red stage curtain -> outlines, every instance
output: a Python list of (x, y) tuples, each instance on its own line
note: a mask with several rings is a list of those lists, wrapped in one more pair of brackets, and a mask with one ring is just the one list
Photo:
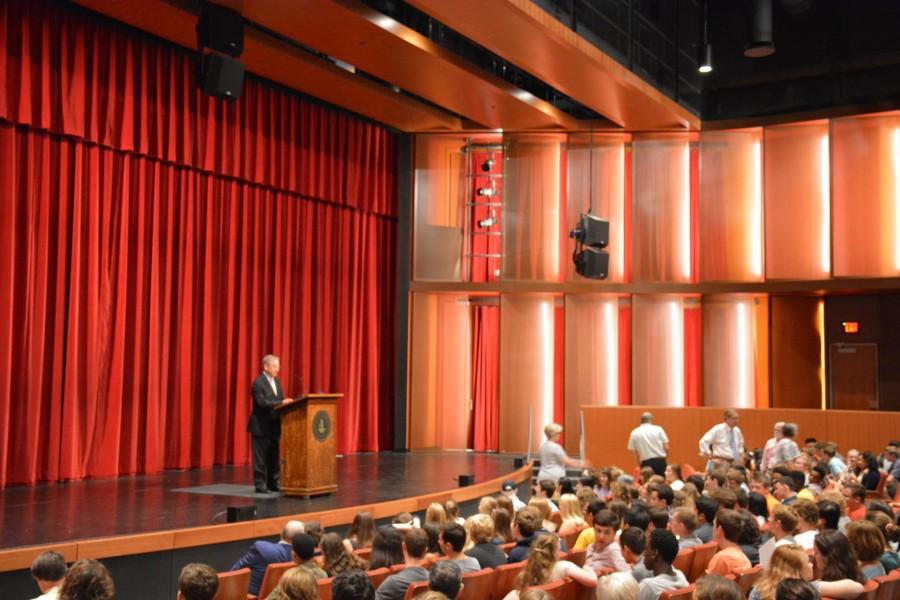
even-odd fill
[(499, 361), (500, 311), (499, 306), (480, 305), (476, 304), (473, 308), (473, 375), (474, 429), (473, 449), (477, 451), (497, 451), (499, 447), (499, 430), (498, 426), (499, 404)]
[(0, 485), (135, 473), (249, 461), (249, 439), (244, 430), (251, 405), (249, 390), (265, 352), (280, 354), (287, 393), (320, 389), (345, 393), (339, 408), (338, 452), (372, 451), (389, 444), (392, 402), (396, 215), (395, 137), (384, 129), (320, 107), (250, 79), (239, 102), (228, 104), (201, 96), (193, 87), (188, 53), (133, 33), (65, 4), (17, 1), (0, 4), (0, 199), (0, 362)]
[(702, 313), (699, 303), (690, 304), (686, 300), (684, 311), (684, 356), (685, 388), (684, 392), (685, 406), (690, 407), (702, 406), (702, 332), (701, 328), (702, 320)]
[(619, 405), (627, 406), (632, 404), (631, 389), (632, 378), (631, 369), (632, 362), (631, 341), (632, 307), (629, 301), (628, 305), (620, 305), (618, 316), (618, 366), (619, 372), (618, 376), (619, 386)]

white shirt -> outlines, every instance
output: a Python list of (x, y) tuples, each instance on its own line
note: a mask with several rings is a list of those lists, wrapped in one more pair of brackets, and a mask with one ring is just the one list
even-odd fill
[(275, 378), (264, 372), (264, 374), (270, 385), (272, 389), (275, 396), (277, 397), (278, 393), (277, 388), (275, 381)]
[(819, 533), (818, 530), (810, 530), (810, 531), (799, 533), (793, 536), (797, 544), (798, 544), (804, 548), (804, 550), (809, 550), (814, 548), (814, 544), (815, 536)]
[(665, 446), (669, 441), (662, 427), (649, 423), (643, 423), (631, 432), (627, 446), (628, 450), (636, 451), (641, 461), (643, 461), (654, 458), (663, 458), (667, 455)]
[(767, 569), (775, 550), (779, 546), (789, 544), (795, 544), (796, 542), (792, 536), (788, 536), (776, 541), (774, 537), (770, 537), (759, 549), (760, 565), (765, 569)]
[[(714, 458), (727, 458), (733, 460), (738, 460), (742, 454), (744, 449), (744, 442), (742, 434), (739, 427), (730, 428), (726, 423), (722, 422), (711, 428), (699, 441), (699, 448), (702, 455), (710, 456), (710, 447), (712, 447), (712, 452), (711, 456)], [(739, 454), (738, 456), (734, 456), (731, 444), (731, 437), (733, 431), (735, 445)]]
[(57, 600), (59, 596), (61, 585), (52, 588), (45, 593), (35, 598), (34, 600)]

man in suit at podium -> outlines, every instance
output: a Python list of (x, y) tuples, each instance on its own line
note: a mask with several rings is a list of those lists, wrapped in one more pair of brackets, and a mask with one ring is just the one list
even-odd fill
[(269, 354), (262, 359), (263, 372), (255, 379), (252, 385), (253, 406), (247, 430), (252, 435), (252, 457), (255, 491), (259, 493), (279, 492), (279, 471), (280, 415), (275, 409), (280, 406), (291, 403), (292, 398), (285, 398), (281, 384), (277, 376), (280, 369), (279, 357)]

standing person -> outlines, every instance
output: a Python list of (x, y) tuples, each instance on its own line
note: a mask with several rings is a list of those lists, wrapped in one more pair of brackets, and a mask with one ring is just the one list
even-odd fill
[(776, 447), (782, 436), (783, 432), (784, 422), (775, 422), (773, 437), (768, 440), (764, 447), (762, 457), (760, 464), (760, 471), (764, 473), (769, 469), (775, 466), (774, 458)]
[(263, 372), (255, 379), (252, 385), (253, 408), (247, 428), (252, 437), (252, 456), (255, 492), (265, 494), (279, 491), (279, 466), (280, 416), (276, 408), (293, 402), (292, 398), (285, 398), (281, 384), (277, 376), (280, 369), (280, 362), (277, 356), (269, 354), (262, 359)]
[(743, 435), (738, 427), (739, 419), (738, 413), (731, 409), (724, 411), (723, 422), (716, 425), (704, 434), (699, 442), (700, 455), (708, 457), (712, 466), (729, 466), (733, 463), (739, 463), (743, 455), (744, 447)]
[(563, 430), (562, 426), (556, 423), (545, 426), (544, 430), (547, 440), (542, 443), (538, 450), (541, 466), (537, 478), (538, 482), (548, 480), (556, 484), (565, 476), (565, 466), (580, 468), (585, 467), (585, 462), (568, 457), (564, 449), (557, 443)]
[(793, 468), (793, 462), (801, 453), (799, 447), (794, 440), (798, 430), (796, 424), (792, 423), (784, 423), (782, 438), (777, 444), (774, 455), (774, 465), (784, 465), (791, 469)]
[(664, 476), (666, 469), (666, 459), (669, 447), (669, 440), (663, 428), (653, 423), (653, 415), (649, 412), (643, 412), (640, 418), (640, 425), (631, 432), (627, 446), (628, 450), (634, 452), (640, 467), (651, 467), (656, 475)]

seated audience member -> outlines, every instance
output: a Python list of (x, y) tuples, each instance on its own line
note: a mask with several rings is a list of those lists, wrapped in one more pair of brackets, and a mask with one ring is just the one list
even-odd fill
[(495, 568), (506, 563), (507, 557), (500, 548), (491, 541), (494, 533), (494, 523), (489, 515), (481, 514), (470, 516), (466, 521), (466, 528), (472, 546), (465, 551), (466, 555), (477, 560), (481, 568)]
[(678, 542), (673, 533), (662, 529), (656, 529), (649, 536), (648, 544), (644, 554), (644, 564), (652, 572), (652, 576), (643, 579), (640, 583), (640, 600), (657, 600), (662, 592), (686, 587), (688, 582), (684, 574), (671, 566), (679, 551)]
[(421, 564), (424, 558), (427, 541), (427, 536), (423, 530), (416, 528), (408, 531), (405, 539), (402, 543), (402, 549), (404, 558), (403, 562), (406, 568), (390, 576), (383, 581), (376, 591), (375, 600), (402, 600), (406, 593), (407, 588), (414, 583), (428, 580), (428, 572)]
[(790, 475), (786, 475), (776, 480), (773, 486), (774, 491), (773, 494), (776, 499), (782, 504), (780, 505), (788, 506), (794, 503), (798, 498), (796, 493), (797, 489), (796, 483)]
[(851, 522), (846, 529), (846, 537), (858, 560), (863, 583), (874, 577), (886, 575), (884, 567), (881, 563), (881, 559), (886, 543), (881, 532), (875, 524), (866, 520)]
[(586, 527), (585, 520), (583, 516), (581, 505), (576, 496), (571, 494), (566, 494), (561, 496), (559, 504), (562, 520), (560, 527), (558, 532), (560, 536), (566, 536), (580, 531)]
[(497, 509), (501, 509), (506, 510), (510, 517), (515, 514), (516, 510), (513, 505), (512, 500), (508, 497), (502, 494), (496, 497), (497, 503)]
[(616, 572), (598, 578), (595, 598), (598, 600), (637, 600), (640, 592), (639, 585), (631, 575), (625, 572)]
[(717, 468), (706, 473), (704, 480), (704, 492), (707, 494), (714, 490), (724, 488), (726, 484), (726, 472)]
[(485, 496), (480, 499), (479, 503), (478, 512), (488, 516), (492, 515), (493, 511), (498, 508), (498, 504), (497, 499), (491, 496)]
[(792, 578), (782, 579), (776, 588), (774, 596), (775, 600), (820, 600), (820, 595), (817, 589), (809, 582), (802, 579)]
[(819, 531), (832, 530), (838, 530), (839, 521), (841, 517), (841, 510), (839, 505), (835, 502), (828, 500), (819, 500), (816, 504), (819, 516), (818, 527)]
[(402, 547), (402, 534), (392, 526), (381, 526), (376, 531), (372, 546), (372, 550), (369, 556), (369, 569), (372, 570), (380, 568), (404, 563), (404, 555)]
[[(749, 596), (749, 600), (775, 600), (776, 590), (779, 583), (785, 579), (801, 579), (809, 581), (813, 578), (813, 567), (805, 550), (797, 544), (780, 545), (773, 555), (769, 566), (760, 577)], [(821, 595), (833, 598), (847, 599), (856, 598), (862, 591), (862, 585), (855, 581), (846, 579), (838, 581), (817, 581), (812, 584)]]
[(249, 589), (249, 594), (258, 594), (266, 568), (269, 564), (287, 562), (292, 561), (292, 541), (295, 535), (305, 531), (303, 522), (294, 520), (286, 522), (282, 530), (280, 540), (276, 543), (260, 540), (253, 543), (249, 551), (230, 567), (230, 572), (244, 568), (250, 568), (251, 574)]
[[(641, 529), (634, 527), (629, 527), (621, 532), (619, 539), (619, 543), (623, 557), (627, 563), (633, 567), (639, 563), (642, 563), (642, 556), (646, 546), (647, 535)], [(635, 576), (637, 580), (640, 581), (640, 577)]]
[(695, 590), (693, 596), (693, 600), (744, 600), (744, 596), (736, 583), (721, 576), (717, 575), (707, 575), (697, 579)]
[(698, 495), (702, 495), (705, 490), (705, 478), (703, 474), (699, 473), (694, 473), (685, 480), (686, 485), (690, 483), (694, 486), (698, 493)]
[(431, 568), (428, 579), (429, 585), (429, 589), (443, 594), (450, 600), (456, 600), (457, 597), (462, 587), (462, 572), (457, 562), (450, 560), (438, 562)]
[(545, 584), (568, 577), (574, 580), (584, 587), (592, 588), (596, 586), (597, 576), (593, 569), (580, 567), (568, 561), (558, 559), (559, 550), (558, 539), (554, 534), (543, 534), (534, 541), (526, 563), (522, 571), (516, 579), (515, 589), (505, 596), (504, 600), (519, 600), (521, 592), (528, 588)]
[(536, 532), (540, 529), (541, 521), (540, 515), (535, 508), (529, 506), (521, 510), (516, 514), (513, 526), (513, 533), (516, 540), (516, 544), (510, 551), (507, 562), (512, 563), (520, 562), (526, 559), (532, 544), (536, 537)]
[(301, 533), (295, 535), (292, 541), (292, 557), (298, 568), (309, 571), (316, 579), (324, 579), (328, 577), (325, 571), (320, 568), (315, 560), (317, 546), (313, 537), (309, 534)]
[(623, 528), (634, 527), (641, 529), (646, 532), (649, 529), (651, 522), (650, 514), (645, 504), (636, 501), (628, 508), (622, 520)]
[(726, 486), (737, 494), (739, 490), (746, 494), (750, 491), (748, 486), (745, 472), (739, 468), (730, 468), (726, 473)]
[(460, 525), (464, 524), (464, 519), (460, 517), (459, 512), (459, 508), (458, 504), (455, 500), (449, 499), (444, 504), (444, 506), (448, 522), (455, 522)]
[(766, 497), (758, 492), (752, 491), (748, 496), (748, 509), (755, 517), (759, 526), (763, 525), (768, 519), (770, 509)]
[(772, 481), (766, 474), (758, 472), (753, 472), (750, 477), (749, 486), (751, 493), (755, 492), (765, 498), (768, 513), (772, 511), (775, 505), (779, 503), (777, 499), (771, 494)]
[(835, 530), (826, 530), (819, 533), (815, 538), (814, 551), (815, 571), (820, 574), (821, 581), (835, 581), (846, 580), (861, 581), (857, 558), (845, 535)]
[(427, 538), (427, 546), (425, 558), (425, 563), (430, 564), (442, 556), (442, 552), (440, 546), (440, 541), (441, 527), (433, 524), (426, 524), (421, 528), (426, 532)]
[(493, 527), (494, 527), (492, 542), (496, 544), (505, 544), (515, 541), (512, 531), (512, 525), (510, 513), (508, 510), (498, 507), (492, 514)]
[(794, 470), (790, 471), (789, 476), (794, 481), (798, 499), (806, 499), (811, 501), (815, 501), (815, 497), (811, 491), (806, 487), (808, 469), (811, 459), (804, 453), (794, 461), (796, 465), (801, 466), (807, 470)]
[(737, 495), (734, 490), (727, 488), (718, 488), (708, 492), (708, 498), (716, 502), (720, 509), (723, 508), (733, 510), (737, 507)]
[(284, 573), (276, 586), (266, 600), (317, 600), (318, 596), (318, 588), (317, 579), (313, 572), (301, 565), (289, 569)]
[(347, 550), (338, 534), (334, 533), (326, 533), (322, 539), (320, 545), (323, 557), (323, 567), (328, 577), (333, 577), (345, 571), (352, 570), (367, 570), (368, 564), (366, 560)]
[(736, 511), (721, 508), (716, 515), (714, 522), (714, 533), (713, 538), (718, 544), (719, 550), (710, 561), (706, 573), (709, 574), (726, 575), (735, 573), (739, 570), (752, 567), (750, 561), (738, 545), (742, 533), (743, 525), (742, 519)]
[(696, 536), (695, 531), (699, 525), (696, 514), (691, 510), (685, 507), (678, 507), (673, 510), (672, 516), (669, 522), (669, 528), (677, 537), (679, 541), (679, 546), (681, 549), (695, 546), (702, 544), (702, 540)]
[(558, 512), (558, 508), (552, 499), (556, 491), (557, 484), (551, 480), (541, 480), (535, 489), (535, 493), (534, 497), (546, 499), (550, 508), (550, 512)]
[(392, 526), (396, 529), (402, 532), (405, 532), (412, 528), (419, 526), (418, 519), (408, 512), (402, 512), (392, 518)]
[(810, 471), (809, 478), (807, 487), (814, 497), (821, 494), (826, 483), (827, 471), (826, 467), (819, 464), (815, 464)]
[(606, 502), (608, 501), (612, 491), (612, 484), (615, 478), (612, 475), (612, 470), (608, 467), (595, 471), (594, 477), (597, 482), (595, 485), (594, 490), (600, 500)]
[(567, 477), (559, 478), (558, 485), (558, 489), (560, 497), (566, 494), (576, 494), (576, 480)]
[(800, 499), (791, 506), (799, 518), (796, 531), (793, 536), (797, 544), (801, 546), (806, 550), (813, 549), (815, 536), (818, 534), (818, 526), (819, 516), (816, 504), (808, 500)]
[(695, 535), (702, 540), (703, 543), (709, 543), (713, 537), (713, 523), (719, 507), (717, 503), (704, 497), (697, 498), (697, 509), (699, 525), (695, 531)]
[(347, 539), (354, 550), (360, 549), (371, 548), (376, 529), (374, 520), (369, 512), (365, 511), (359, 513), (354, 517), (347, 535)]
[(647, 489), (649, 489), (648, 505), (652, 508), (657, 508), (669, 511), (673, 505), (674, 499), (674, 491), (668, 484), (661, 484)]
[(217, 572), (209, 565), (198, 563), (191, 563), (186, 565), (181, 571), (177, 581), (178, 590), (184, 600), (213, 600), (218, 590), (219, 584)]
[(865, 468), (860, 479), (861, 486), (866, 490), (872, 491), (876, 490), (881, 476), (877, 458), (869, 453), (864, 453), (862, 459), (864, 462)]
[(687, 482), (679, 491), (674, 493), (674, 497), (673, 506), (683, 506), (695, 511), (696, 511), (696, 503), (700, 495), (693, 483)]
[(448, 521), (447, 515), (445, 511), (444, 506), (439, 503), (432, 503), (427, 507), (424, 523), (437, 525), (439, 527), (443, 527)]
[(770, 559), (776, 548), (781, 545), (796, 543), (793, 534), (797, 527), (799, 519), (792, 507), (786, 506), (777, 506), (770, 516), (769, 521), (769, 532), (771, 536), (760, 548), (759, 552), (760, 556), (760, 564), (766, 569)]
[(864, 519), (866, 511), (865, 503), (866, 495), (866, 488), (857, 484), (852, 484), (843, 488), (842, 492), (845, 498), (849, 520), (853, 522)]
[(337, 575), (332, 582), (332, 600), (374, 600), (375, 595), (375, 591), (370, 579), (364, 571), (356, 570), (349, 570)]
[(612, 568), (618, 571), (630, 571), (630, 567), (623, 557), (619, 544), (615, 541), (616, 531), (619, 521), (618, 517), (609, 510), (600, 510), (593, 516), (593, 525), (595, 533), (595, 542), (588, 547), (584, 564), (591, 569), (606, 568)]
[(92, 559), (81, 559), (72, 564), (68, 570), (59, 589), (59, 600), (109, 600), (115, 596), (115, 586), (107, 568), (101, 563)]
[(426, 590), (426, 591), (417, 595), (416, 598), (418, 600), (449, 600), (447, 596), (440, 592), (432, 590)]
[(680, 491), (684, 485), (682, 478), (681, 466), (675, 463), (671, 463), (667, 465), (665, 472), (665, 481), (671, 488), (673, 492)]
[(867, 512), (866, 520), (874, 523), (880, 530), (886, 542), (885, 548), (880, 560), (887, 574), (894, 569), (900, 568), (900, 558), (896, 552), (892, 548), (890, 543), (893, 532), (898, 530), (894, 527), (892, 518), (883, 512), (871, 510)]
[(325, 532), (320, 523), (315, 521), (309, 521), (304, 524), (304, 533), (312, 537), (315, 545), (315, 553), (317, 556), (320, 554), (319, 545)]
[(464, 527), (454, 522), (445, 525), (441, 532), (440, 545), (443, 555), (452, 561), (456, 562), (463, 573), (475, 572), (481, 570), (481, 566), (476, 558), (467, 555), (463, 553), (467, 538), (467, 535)]
[(578, 550), (585, 549), (594, 542), (593, 515), (598, 511), (606, 508), (606, 503), (601, 500), (597, 499), (590, 502), (584, 510), (584, 515), (586, 526), (579, 534), (575, 544), (572, 550)]
[(656, 529), (668, 530), (669, 514), (667, 510), (661, 508), (651, 507), (648, 512), (650, 518), (648, 527), (646, 531), (649, 533)]
[(30, 572), (32, 577), (40, 589), (41, 593), (35, 600), (55, 600), (58, 598), (59, 590), (66, 573), (66, 562), (62, 554), (55, 551), (48, 551), (40, 554), (33, 560), (30, 568)]
[(524, 502), (518, 497), (518, 488), (515, 482), (511, 480), (505, 480), (501, 486), (501, 491), (502, 495), (510, 499), (512, 503), (514, 511), (518, 511), (526, 506)]
[(549, 520), (551, 513), (550, 504), (546, 498), (533, 497), (528, 501), (528, 506), (537, 510), (541, 517), (542, 521), (541, 529), (551, 533), (556, 531), (556, 526), (553, 522)]
[(737, 511), (741, 518), (742, 522), (742, 532), (738, 545), (753, 565), (759, 564), (759, 551), (761, 539), (760, 529), (755, 517), (748, 511), (742, 509)]

